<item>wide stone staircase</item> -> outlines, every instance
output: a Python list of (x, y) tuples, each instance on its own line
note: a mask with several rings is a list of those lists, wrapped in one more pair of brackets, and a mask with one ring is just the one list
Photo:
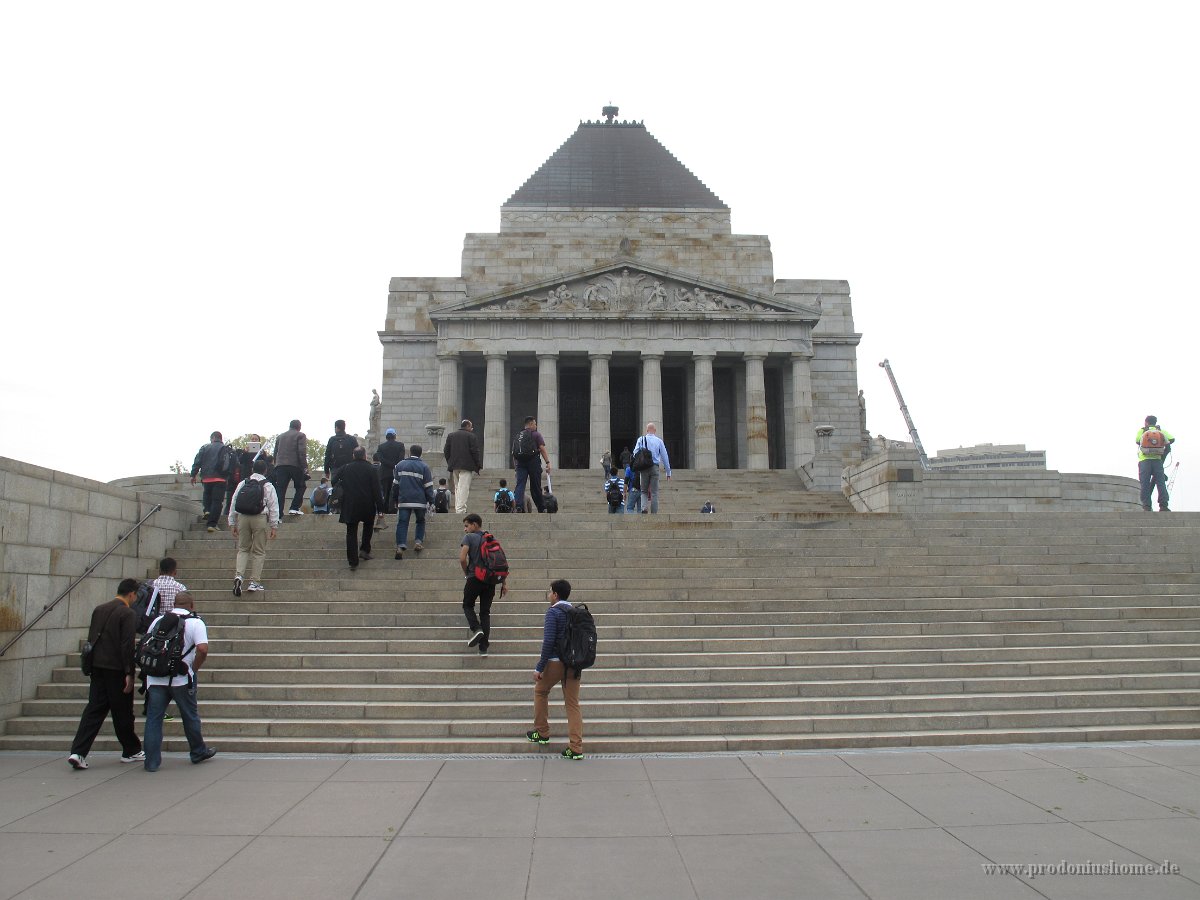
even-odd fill
[[(510, 594), (493, 607), (492, 653), (485, 659), (467, 648), (457, 556), (462, 524), (455, 514), (432, 516), (425, 551), (394, 562), (391, 528), (376, 536), (377, 556), (351, 574), (344, 559), (344, 529), (331, 517), (288, 519), (268, 551), (264, 594), (232, 597), (233, 542), (196, 527), (173, 552), (211, 632), (210, 658), (201, 675), (200, 701), (206, 739), (224, 751), (407, 753), (539, 753), (525, 741), (548, 582), (566, 576), (597, 618), (599, 662), (583, 676), (585, 743), (588, 753), (747, 750), (1045, 741), (1200, 738), (1199, 515), (1182, 513), (855, 515), (842, 496), (804, 492), (794, 472), (681, 473), (663, 490), (662, 515), (607, 515), (598, 472), (554, 474), (560, 515), (484, 515), (485, 526), (502, 540), (513, 568)], [(0, 735), (0, 748), (67, 749), (88, 691), (71, 658)], [(488, 508), (499, 473), (485, 473), (474, 484), (472, 508)], [(550, 711), (555, 750), (566, 734), (557, 690)], [(178, 722), (168, 722), (168, 749), (184, 747)], [(706, 498), (717, 504), (717, 516), (698, 515)], [(97, 749), (117, 748), (106, 730)]]

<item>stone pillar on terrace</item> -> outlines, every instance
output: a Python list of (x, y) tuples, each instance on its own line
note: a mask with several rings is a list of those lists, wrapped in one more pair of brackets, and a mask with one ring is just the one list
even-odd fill
[(458, 360), (457, 354), (441, 352), (438, 356), (438, 365), (437, 422), (450, 431), (456, 430), (461, 420), (459, 409), (459, 400), (460, 396)]
[(793, 451), (792, 468), (800, 468), (811, 462), (815, 453), (813, 422), (813, 404), (811, 370), (811, 355), (806, 353), (793, 353), (792, 358), (793, 434)]
[(695, 442), (694, 466), (697, 470), (710, 471), (717, 469), (715, 429), (715, 406), (713, 382), (713, 355), (694, 355), (695, 411)]
[(769, 468), (768, 437), (765, 382), (764, 373), (764, 354), (745, 354), (746, 388), (747, 460), (747, 468), (751, 470), (765, 470)]
[(539, 430), (546, 442), (546, 448), (552, 468), (557, 469), (559, 462), (559, 402), (557, 369), (558, 355), (551, 354), (537, 354), (539, 364), (537, 412)]
[(588, 355), (590, 360), (590, 434), (588, 468), (599, 465), (600, 458), (605, 451), (611, 451), (609, 369), (610, 353), (593, 353)]
[(485, 426), (484, 431), (484, 467), (491, 469), (506, 469), (509, 465), (509, 447), (507, 441), (505, 370), (507, 359), (506, 353), (493, 353), (486, 354)]
[[(644, 430), (644, 425), (649, 422), (655, 422), (659, 427), (659, 436), (662, 437), (662, 390), (661, 367), (662, 354), (642, 354), (642, 401), (641, 405), (642, 421), (640, 430)], [(681, 435), (672, 437), (681, 439), (685, 436)]]

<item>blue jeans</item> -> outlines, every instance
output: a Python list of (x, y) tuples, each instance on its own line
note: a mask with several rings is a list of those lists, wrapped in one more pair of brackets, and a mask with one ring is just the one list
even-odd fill
[(627, 494), (627, 500), (625, 508), (627, 512), (640, 512), (642, 509), (642, 500), (641, 491), (636, 488), (631, 488)]
[(410, 515), (415, 515), (416, 520), (415, 537), (416, 542), (423, 542), (425, 535), (426, 511), (425, 507), (415, 508), (400, 507), (397, 511), (396, 542), (397, 546), (406, 546)]
[(611, 514), (622, 514), (625, 512), (624, 503), (620, 502), (614, 503), (610, 502), (608, 512)]
[(201, 733), (201, 722), (198, 712), (196, 696), (196, 683), (193, 679), (191, 687), (184, 685), (175, 687), (151, 686), (147, 688), (147, 707), (143, 747), (146, 757), (144, 766), (147, 771), (156, 771), (161, 764), (162, 731), (163, 719), (168, 703), (173, 699), (178, 707), (193, 762), (203, 757), (207, 748)]
[(533, 459), (526, 461), (516, 460), (516, 485), (515, 489), (516, 507), (519, 511), (524, 509), (524, 494), (526, 482), (528, 479), (530, 495), (534, 505), (539, 513), (544, 512), (541, 483), (541, 457), (536, 455)]
[(1149, 509), (1151, 505), (1151, 497), (1156, 485), (1159, 508), (1164, 509), (1168, 508), (1169, 498), (1163, 458), (1153, 458), (1139, 461), (1139, 477), (1141, 488), (1140, 496), (1142, 507)]

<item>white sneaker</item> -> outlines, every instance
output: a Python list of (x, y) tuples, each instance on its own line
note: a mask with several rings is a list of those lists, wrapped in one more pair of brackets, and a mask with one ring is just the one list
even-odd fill
[(119, 759), (121, 763), (128, 764), (145, 761), (145, 752), (141, 750), (134, 754), (129, 756), (123, 756)]
[(80, 770), (85, 770), (89, 768), (88, 764), (83, 756), (73, 753), (68, 758), (68, 763), (73, 769)]
[(246, 586), (245, 590), (249, 592), (260, 592), (266, 590), (264, 586), (256, 582), (252, 581)]
[(302, 516), (305, 514), (300, 510), (295, 510), (289, 509), (287, 514), (293, 516)]

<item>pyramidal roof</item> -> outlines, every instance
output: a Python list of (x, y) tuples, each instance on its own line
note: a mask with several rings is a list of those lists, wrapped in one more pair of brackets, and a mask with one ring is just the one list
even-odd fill
[(596, 207), (683, 209), (687, 208), (728, 209), (721, 200), (647, 131), (642, 122), (616, 122), (610, 117), (609, 121), (581, 122), (575, 133), (507, 200), (506, 207)]

